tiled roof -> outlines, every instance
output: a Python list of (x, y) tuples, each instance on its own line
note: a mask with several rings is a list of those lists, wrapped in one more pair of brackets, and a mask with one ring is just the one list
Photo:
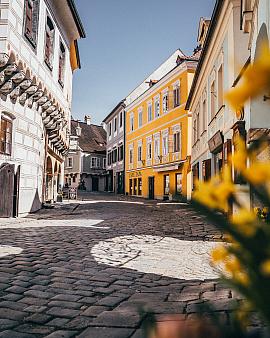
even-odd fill
[(79, 138), (79, 145), (81, 149), (85, 152), (92, 153), (106, 153), (106, 131), (102, 128), (104, 127), (92, 124), (88, 125), (88, 124), (83, 122), (72, 120), (71, 123), (71, 135), (73, 136), (77, 136), (76, 131), (76, 127), (79, 125), (81, 129), (81, 135)]

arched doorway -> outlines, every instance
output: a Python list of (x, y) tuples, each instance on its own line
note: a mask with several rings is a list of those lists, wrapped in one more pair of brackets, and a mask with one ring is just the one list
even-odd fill
[(53, 199), (53, 170), (52, 161), (50, 157), (51, 156), (48, 156), (46, 162), (46, 200), (47, 202), (51, 202)]

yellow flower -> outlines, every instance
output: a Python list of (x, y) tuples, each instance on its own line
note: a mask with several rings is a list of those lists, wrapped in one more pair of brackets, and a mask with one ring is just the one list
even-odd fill
[(236, 227), (239, 232), (249, 237), (253, 236), (256, 232), (257, 231), (256, 224), (257, 219), (256, 215), (252, 212), (244, 208), (239, 209), (231, 218), (231, 221)]
[(254, 185), (258, 185), (263, 184), (267, 181), (270, 181), (270, 162), (257, 162), (259, 161), (252, 163), (250, 167), (244, 170), (243, 174), (246, 178), (248, 181)]
[(238, 282), (244, 286), (246, 286), (246, 287), (250, 285), (250, 280), (248, 274), (242, 271), (240, 272), (238, 272), (234, 274), (233, 279)]
[(223, 181), (220, 177), (216, 176), (207, 182), (200, 182), (202, 181), (197, 182), (196, 190), (193, 195), (193, 198), (202, 204), (210, 208), (224, 211), (228, 211), (228, 200), (231, 195), (235, 192), (235, 188), (234, 184), (227, 179), (227, 181)]
[(239, 85), (228, 92), (225, 96), (228, 101), (234, 109), (238, 109), (243, 106), (246, 101), (251, 97), (255, 97), (262, 93), (270, 87), (270, 52), (269, 48), (266, 44), (261, 50), (259, 57), (246, 69), (243, 75), (242, 80)]
[(267, 259), (267, 260), (263, 262), (261, 266), (261, 270), (263, 274), (270, 277), (270, 259)]
[(227, 272), (231, 273), (233, 275), (241, 270), (241, 265), (239, 260), (234, 256), (230, 256), (230, 258), (228, 258), (224, 265)]
[(228, 256), (228, 252), (225, 246), (223, 245), (219, 245), (219, 246), (212, 250), (211, 255), (211, 259), (214, 264), (218, 263), (224, 260)]
[(237, 151), (232, 155), (231, 159), (232, 165), (233, 163), (234, 168), (241, 172), (245, 170), (248, 156), (247, 155), (246, 145), (242, 138), (238, 137), (236, 141), (237, 147)]

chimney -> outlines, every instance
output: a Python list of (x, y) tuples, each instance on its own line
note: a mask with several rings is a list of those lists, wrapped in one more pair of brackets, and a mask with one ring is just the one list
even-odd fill
[(91, 125), (91, 116), (89, 115), (85, 115), (85, 116), (84, 120), (87, 125)]

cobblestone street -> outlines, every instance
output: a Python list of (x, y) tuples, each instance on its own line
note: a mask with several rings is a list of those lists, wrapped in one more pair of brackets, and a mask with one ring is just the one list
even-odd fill
[(13, 220), (0, 220), (0, 287), (1, 291), (0, 314), (0, 337), (41, 337), (138, 338), (143, 337), (141, 328), (146, 317), (139, 315), (139, 309), (150, 310), (158, 315), (171, 314), (184, 314), (185, 318), (193, 316), (199, 303), (212, 301), (218, 311), (223, 312), (225, 320), (229, 320), (229, 314), (237, 301), (237, 296), (218, 282), (216, 274), (208, 264), (208, 253), (222, 237), (204, 218), (199, 216), (185, 204), (166, 204), (141, 200), (120, 198), (116, 199), (111, 196), (92, 195), (89, 201), (59, 205), (52, 210), (43, 210), (29, 218)]

